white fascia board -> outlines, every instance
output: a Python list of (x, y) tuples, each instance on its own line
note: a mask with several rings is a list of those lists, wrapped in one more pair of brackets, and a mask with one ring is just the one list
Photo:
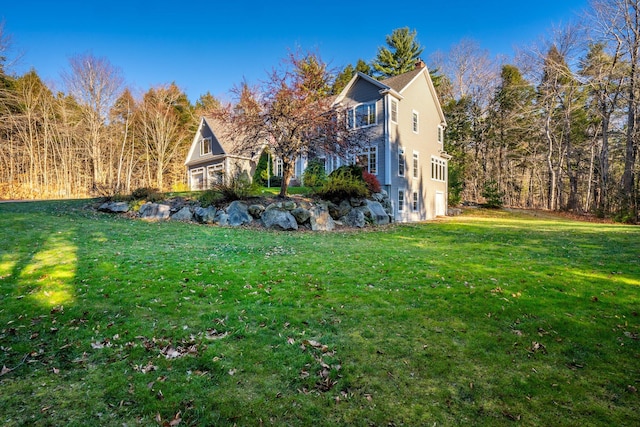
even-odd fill
[(185, 160), (185, 166), (187, 165), (193, 154), (198, 141), (198, 137), (204, 124), (204, 117), (201, 117), (200, 123), (195, 134), (188, 154)]

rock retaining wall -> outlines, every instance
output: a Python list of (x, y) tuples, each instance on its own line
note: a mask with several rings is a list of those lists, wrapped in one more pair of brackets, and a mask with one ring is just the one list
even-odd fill
[(124, 214), (150, 221), (170, 220), (236, 227), (244, 225), (257, 224), (269, 229), (288, 230), (308, 229), (316, 231), (331, 231), (338, 225), (360, 228), (370, 225), (382, 225), (392, 223), (391, 204), (385, 191), (372, 195), (371, 200), (358, 199), (344, 200), (338, 203), (323, 201), (313, 201), (305, 199), (276, 201), (266, 204), (256, 203), (252, 204), (242, 201), (235, 201), (222, 208), (200, 206), (198, 202), (188, 201), (178, 198), (158, 203), (143, 203), (136, 212), (127, 202), (106, 202), (97, 207), (100, 211), (112, 213)]

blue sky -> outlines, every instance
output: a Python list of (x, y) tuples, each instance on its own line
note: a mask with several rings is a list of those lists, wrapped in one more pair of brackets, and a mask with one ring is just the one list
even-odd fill
[(425, 48), (423, 56), (427, 60), (432, 51), (445, 51), (464, 38), (473, 38), (494, 55), (512, 55), (514, 46), (525, 46), (538, 39), (553, 26), (571, 21), (588, 5), (588, 0), (546, 0), (524, 1), (512, 0), (376, 1), (343, 1), (327, 0), (320, 2), (281, 1), (277, 2), (230, 1), (169, 1), (113, 0), (109, 1), (25, 0), (7, 2), (0, 9), (0, 17), (5, 23), (5, 32), (13, 37), (10, 55), (23, 54), (11, 71), (20, 74), (32, 68), (51, 86), (61, 90), (60, 73), (68, 67), (68, 57), (87, 52), (107, 59), (122, 70), (126, 83), (138, 94), (151, 87), (175, 81), (193, 101), (208, 91), (224, 100), (230, 89), (244, 78), (251, 83), (257, 83), (291, 51), (297, 48), (318, 53), (332, 67), (340, 68), (361, 58), (368, 61), (374, 59), (378, 47), (385, 44), (385, 38), (394, 28), (407, 27), (417, 30), (418, 40)]

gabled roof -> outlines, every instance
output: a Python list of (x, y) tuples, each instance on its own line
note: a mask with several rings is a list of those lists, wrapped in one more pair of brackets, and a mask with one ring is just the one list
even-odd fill
[[(245, 158), (250, 159), (254, 153), (249, 153), (247, 148), (242, 146), (239, 142), (239, 138), (230, 132), (224, 122), (215, 118), (202, 116), (190, 148), (185, 165), (189, 166), (191, 165), (198, 164), (217, 159), (227, 157)], [(194, 153), (197, 148), (201, 138), (202, 132), (205, 127), (211, 131), (213, 140), (212, 142), (218, 145), (223, 152), (219, 154), (212, 154), (205, 158), (193, 160)]]
[(446, 121), (434, 86), (428, 70), (426, 66), (417, 67), (412, 70), (396, 76), (391, 77), (381, 81), (360, 72), (357, 72), (341, 92), (336, 98), (333, 105), (338, 105), (345, 97), (348, 92), (358, 79), (362, 79), (379, 88), (379, 94), (391, 93), (395, 97), (399, 99), (403, 99), (402, 92), (421, 76), (424, 76), (428, 87), (435, 104), (441, 122), (446, 126)]
[(415, 69), (396, 76), (393, 76), (389, 78), (382, 80), (382, 84), (383, 83), (393, 89), (400, 93), (421, 73), (424, 68), (415, 68)]
[[(232, 148), (230, 145), (230, 141), (223, 137), (224, 133), (224, 124), (220, 120), (209, 117), (202, 116), (201, 126), (206, 125), (212, 132), (217, 141), (225, 154), (231, 154)], [(200, 131), (201, 127), (197, 130)]]

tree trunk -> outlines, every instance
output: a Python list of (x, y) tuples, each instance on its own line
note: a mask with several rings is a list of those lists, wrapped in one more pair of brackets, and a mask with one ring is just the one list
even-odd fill
[(283, 173), (281, 186), (279, 196), (282, 197), (286, 197), (289, 184), (294, 172), (294, 165), (292, 160), (288, 158), (282, 158), (283, 163), (282, 165), (283, 169)]

